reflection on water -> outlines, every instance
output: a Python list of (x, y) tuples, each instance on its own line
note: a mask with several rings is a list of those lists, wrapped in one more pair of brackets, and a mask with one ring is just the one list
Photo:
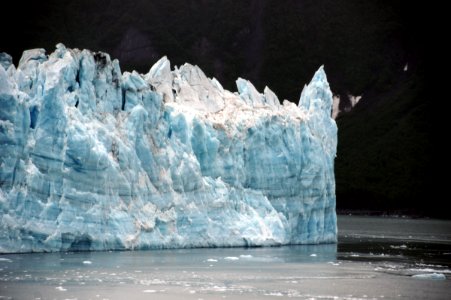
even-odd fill
[(339, 244), (259, 248), (217, 248), (122, 252), (92, 252), (4, 255), (0, 256), (0, 299), (148, 299), (152, 297), (159, 299), (257, 298), (276, 297), (355, 299), (380, 298), (446, 298), (451, 287), (450, 281), (447, 277), (451, 278), (451, 233), (450, 222), (431, 220), (412, 220), (366, 217), (339, 217)]

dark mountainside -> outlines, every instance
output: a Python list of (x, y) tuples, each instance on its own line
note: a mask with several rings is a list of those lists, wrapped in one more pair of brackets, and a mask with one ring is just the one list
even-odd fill
[[(430, 169), (432, 148), (432, 109), (426, 93), (424, 50), (427, 30), (421, 20), (423, 9), (420, 5), (405, 1), (310, 0), (298, 1), (256, 0), (252, 1), (129, 1), (109, 0), (98, 1), (78, 0), (58, 1), (54, 0), (22, 7), (17, 3), (4, 20), (0, 50), (12, 54), (16, 66), (23, 50), (38, 47), (52, 51), (58, 41), (68, 46), (106, 52), (119, 59), (123, 71), (135, 69), (145, 74), (152, 64), (163, 55), (167, 55), (173, 65), (180, 65), (186, 62), (199, 65), (208, 76), (217, 78), (227, 89), (236, 90), (234, 82), (238, 76), (251, 80), (261, 92), (266, 84), (281, 98), (297, 102), (302, 88), (319, 66), (324, 64), (333, 93), (341, 96), (340, 110), (349, 106), (348, 94), (364, 96), (353, 110), (338, 117), (339, 137), (338, 155), (336, 161), (337, 209), (356, 209), (376, 211), (382, 213), (405, 213), (434, 216), (445, 216), (438, 206), (440, 200), (431, 196), (433, 177)], [(21, 19), (22, 26), (13, 30), (9, 23)]]

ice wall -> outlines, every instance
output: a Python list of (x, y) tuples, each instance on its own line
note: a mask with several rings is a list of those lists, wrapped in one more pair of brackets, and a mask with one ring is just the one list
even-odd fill
[(335, 186), (333, 164), (336, 151), (336, 124), (331, 118), (332, 95), (323, 69), (317, 71), (309, 85), (304, 88), (298, 106), (285, 100), (281, 106), (275, 94), (267, 87), (261, 95), (249, 81), (237, 79), (238, 94), (225, 90), (216, 79), (207, 78), (198, 67), (186, 64), (172, 71), (168, 58), (163, 57), (145, 75), (121, 71), (117, 60), (111, 60), (109, 54), (67, 49), (61, 43), (49, 57), (42, 48), (25, 51), (16, 70), (9, 56), (3, 54), (0, 66), (0, 252), (87, 250), (276, 245), (295, 243), (327, 243), (336, 241)]

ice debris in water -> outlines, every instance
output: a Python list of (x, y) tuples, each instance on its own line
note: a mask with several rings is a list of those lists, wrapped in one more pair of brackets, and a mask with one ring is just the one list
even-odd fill
[(237, 257), (225, 257), (224, 260), (233, 261), (239, 260), (239, 258)]
[(0, 262), (6, 262), (10, 263), (13, 261), (11, 259), (5, 258), (0, 257)]
[(25, 51), (17, 67), (13, 65), (11, 57), (5, 54), (0, 55), (0, 253), (16, 252), (234, 246), (252, 246), (323, 243), (336, 242), (335, 184), (333, 168), (337, 139), (337, 127), (331, 116), (332, 96), (323, 67), (319, 69), (302, 92), (298, 105), (285, 100), (281, 105), (276, 95), (267, 87), (262, 94), (247, 80), (237, 79), (238, 94), (225, 90), (217, 80), (208, 78), (199, 67), (187, 64), (173, 70), (168, 59), (164, 56), (144, 75), (134, 72), (122, 72), (118, 62), (105, 53), (67, 48), (59, 43), (56, 50), (48, 56), (43, 48)]
[(440, 273), (425, 273), (423, 274), (417, 274), (412, 276), (413, 278), (420, 279), (438, 280), (445, 280), (446, 278), (446, 276), (444, 274)]
[(401, 245), (390, 245), (390, 248), (395, 249), (406, 249), (408, 248), (407, 245), (403, 244)]

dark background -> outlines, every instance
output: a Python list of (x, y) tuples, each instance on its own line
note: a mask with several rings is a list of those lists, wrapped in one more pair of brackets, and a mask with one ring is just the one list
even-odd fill
[[(13, 3), (13, 7), (3, 10), (0, 50), (12, 54), (16, 66), (23, 50), (40, 47), (52, 52), (59, 41), (68, 47), (103, 51), (120, 60), (122, 71), (135, 69), (144, 74), (162, 55), (167, 55), (173, 65), (180, 65), (186, 62), (199, 65), (209, 77), (215, 77), (228, 89), (234, 91), (236, 77), (250, 79), (261, 92), (266, 84), (282, 99), (298, 102), (303, 85), (309, 82), (317, 67), (324, 65), (333, 93), (341, 96), (341, 111), (350, 106), (347, 94), (364, 96), (353, 110), (338, 117), (339, 140), (336, 164), (337, 206), (339, 210), (362, 210), (377, 213), (448, 217), (443, 208), (445, 197), (433, 194), (444, 181), (431, 166), (437, 166), (435, 144), (431, 134), (435, 129), (435, 112), (428, 82), (428, 50), (431, 44), (429, 22), (424, 4), (411, 1), (306, 0), (298, 1), (263, 0), (245, 1), (196, 1), (166, 0), (162, 1), (82, 0), (55, 1), (35, 1), (31, 4)], [(402, 71), (408, 63), (408, 71)]]

